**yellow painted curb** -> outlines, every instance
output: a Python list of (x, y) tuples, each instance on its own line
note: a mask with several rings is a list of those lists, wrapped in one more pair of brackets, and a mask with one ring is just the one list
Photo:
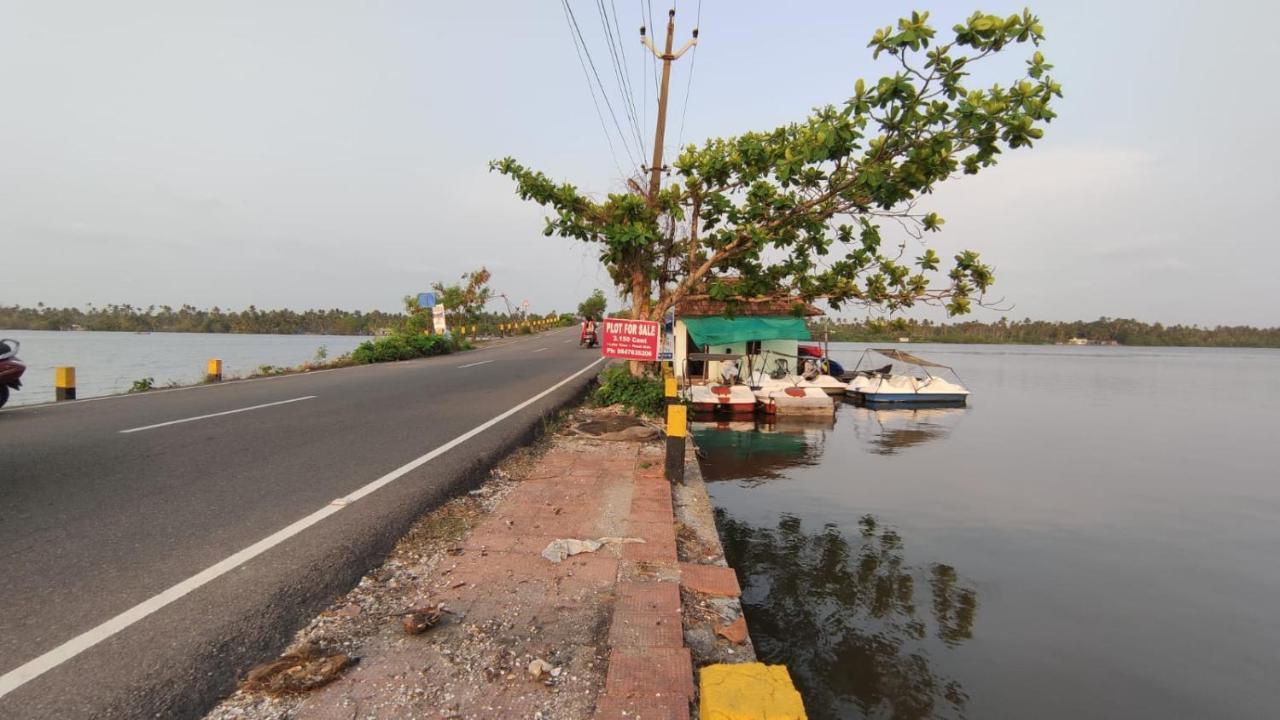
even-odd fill
[(792, 682), (786, 667), (782, 665), (766, 665), (762, 663), (744, 663), (740, 664), (720, 664), (705, 666), (700, 673), (700, 720), (806, 720), (802, 699)]

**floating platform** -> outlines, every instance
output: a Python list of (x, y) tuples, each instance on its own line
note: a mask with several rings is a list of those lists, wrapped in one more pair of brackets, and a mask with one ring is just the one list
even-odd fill
[(827, 418), (834, 416), (835, 404), (831, 396), (821, 389), (814, 387), (771, 387), (767, 386), (755, 391), (755, 397), (759, 402), (762, 413), (767, 416), (794, 416)]

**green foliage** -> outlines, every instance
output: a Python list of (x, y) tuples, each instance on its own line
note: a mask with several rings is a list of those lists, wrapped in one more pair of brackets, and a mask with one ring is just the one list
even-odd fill
[(816, 338), (829, 331), (830, 341), (869, 342), (891, 342), (900, 337), (907, 337), (914, 342), (956, 343), (1061, 344), (1078, 337), (1096, 344), (1114, 344), (1134, 346), (1256, 347), (1280, 348), (1280, 327), (1258, 328), (1247, 326), (1217, 326), (1212, 328), (1195, 326), (1151, 324), (1131, 319), (1103, 317), (1095, 321), (1060, 322), (1024, 320), (1011, 322), (1005, 317), (996, 322), (971, 321), (947, 324), (905, 318), (811, 323), (811, 328)]
[(451, 341), (439, 335), (407, 334), (397, 334), (364, 342), (351, 352), (351, 357), (354, 362), (361, 364), (413, 359), (450, 353), (457, 349)]
[(661, 414), (664, 404), (663, 380), (654, 374), (632, 375), (626, 365), (612, 365), (600, 373), (598, 386), (593, 395), (593, 402), (599, 406), (621, 404), (629, 410), (639, 414), (654, 416)]
[(368, 313), (335, 309), (296, 311), (284, 309), (260, 310), (252, 305), (242, 311), (223, 310), (217, 307), (204, 311), (188, 304), (176, 309), (169, 306), (134, 307), (128, 304), (81, 308), (52, 308), (38, 302), (37, 307), (0, 306), (0, 327), (12, 329), (45, 330), (66, 330), (75, 326), (94, 331), (233, 333), (370, 335), (382, 328), (398, 326), (403, 321), (403, 315), (378, 311)]
[(313, 362), (317, 364), (323, 364), (326, 360), (328, 356), (328, 351), (327, 346), (321, 345), (316, 350), (313, 357)]
[[(446, 285), (442, 282), (431, 283), (437, 298), (437, 304), (445, 308), (445, 320), (450, 329), (490, 321), (494, 316), (485, 312), (485, 305), (496, 296), (488, 286), (491, 274), (484, 266), (476, 270), (462, 275), (465, 285), (457, 283)], [(405, 295), (403, 301), (407, 315), (399, 329), (402, 334), (413, 335), (440, 330), (432, 326), (432, 315), (430, 309), (419, 307), (418, 295)]]
[(136, 393), (145, 392), (153, 389), (155, 385), (154, 377), (147, 377), (133, 381), (128, 393)]
[[(876, 32), (869, 44), (874, 56), (890, 55), (894, 71), (875, 82), (855, 81), (852, 95), (840, 106), (820, 107), (802, 122), (686, 147), (673, 164), (679, 178), (654, 197), (614, 193), (599, 202), (569, 183), (559, 183), (509, 157), (492, 162), (489, 167), (514, 179), (518, 196), (551, 209), (543, 233), (598, 244), (600, 259), (632, 304), (634, 317), (656, 318), (685, 296), (705, 295), (722, 300), (795, 294), (806, 300), (826, 299), (835, 309), (849, 303), (894, 310), (923, 302), (945, 305), (950, 315), (964, 314), (994, 283), (993, 271), (971, 250), (960, 251), (944, 272), (933, 249), (911, 260), (906, 243), (942, 229), (944, 218), (916, 207), (942, 180), (992, 167), (1005, 150), (1031, 146), (1056, 114), (1049, 105), (1062, 93), (1040, 51), (1032, 53), (1021, 76), (1004, 85), (975, 83), (972, 76), (986, 58), (1024, 43), (1040, 44), (1044, 31), (1037, 17), (1027, 11), (1004, 18), (977, 13), (953, 28), (953, 38), (941, 44), (925, 13), (916, 13)], [(881, 221), (904, 227), (909, 237), (897, 241), (881, 235)]]
[(596, 288), (589, 297), (578, 305), (578, 313), (579, 317), (590, 318), (594, 320), (601, 320), (604, 316), (607, 306), (607, 301), (603, 292)]

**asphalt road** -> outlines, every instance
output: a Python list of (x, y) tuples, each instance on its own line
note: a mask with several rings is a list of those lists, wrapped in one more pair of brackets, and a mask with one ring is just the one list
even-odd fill
[(231, 688), (236, 674), (279, 651), (295, 630), (380, 560), (417, 515), (477, 481), (487, 467), (535, 432), (542, 419), (583, 391), (599, 366), (579, 374), (520, 410), (511, 411), (597, 361), (599, 352), (579, 349), (573, 327), (451, 356), (185, 389), (0, 411), (0, 718), (198, 717)]

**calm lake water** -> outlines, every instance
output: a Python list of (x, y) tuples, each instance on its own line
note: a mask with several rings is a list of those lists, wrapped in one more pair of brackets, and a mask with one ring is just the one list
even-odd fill
[[(813, 718), (1269, 718), (1280, 717), (1280, 407), (1280, 351), (1233, 350), (911, 345), (910, 351), (955, 367), (974, 394), (967, 409), (870, 410), (842, 404), (833, 423), (752, 428), (699, 424), (694, 429), (729, 559), (743, 583), (747, 620), (763, 660), (788, 664)], [(861, 347), (833, 344), (833, 355), (851, 368)]]
[(312, 359), (319, 347), (325, 346), (331, 359), (349, 351), (368, 338), (358, 336), (167, 333), (29, 331), (0, 329), (0, 337), (17, 339), (21, 344), (19, 357), (28, 367), (23, 379), (23, 388), (10, 396), (10, 405), (28, 404), (53, 400), (54, 367), (67, 365), (76, 367), (77, 397), (82, 398), (128, 391), (134, 380), (151, 377), (159, 387), (172, 382), (187, 384), (203, 379), (207, 360), (215, 357), (224, 360), (223, 376), (248, 375), (263, 365), (293, 366)]

